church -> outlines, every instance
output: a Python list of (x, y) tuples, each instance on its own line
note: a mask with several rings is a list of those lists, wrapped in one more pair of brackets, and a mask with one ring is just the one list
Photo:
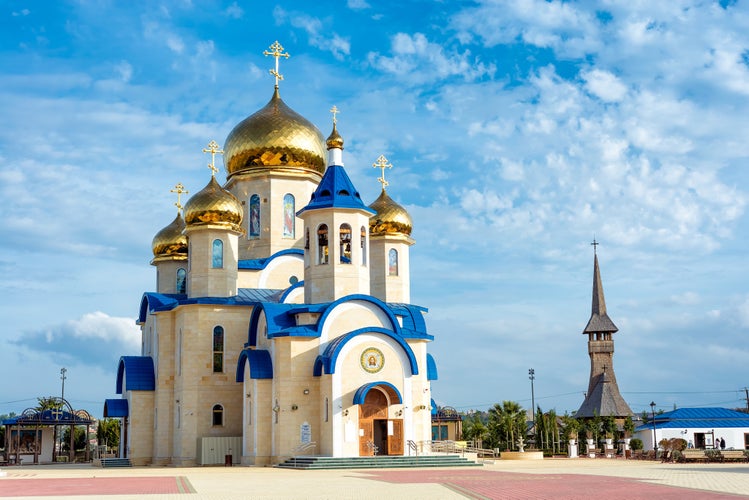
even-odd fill
[[(181, 205), (181, 196), (189, 193), (177, 183), (177, 217), (153, 237), (151, 263), (156, 269), (156, 291), (143, 293), (137, 321), (142, 331), (141, 355), (121, 357), (116, 373), (116, 398), (104, 401), (104, 416), (122, 419), (120, 456), (129, 458), (134, 465), (194, 465), (223, 463), (226, 456), (247, 465), (273, 465), (296, 453), (338, 457), (405, 454), (431, 439), (431, 381), (437, 378), (436, 363), (426, 349), (433, 338), (426, 329), (425, 308), (410, 303), (409, 250), (413, 244), (411, 215), (388, 195), (384, 171), (391, 166), (383, 155), (373, 165), (381, 169), (382, 194), (373, 202), (365, 205), (343, 166), (344, 141), (337, 129), (336, 110), (333, 106), (332, 131), (327, 140), (313, 124), (286, 105), (279, 92), (279, 58), (288, 56), (277, 41), (263, 54), (275, 57), (275, 88), (268, 104), (236, 125), (221, 147), (213, 141), (202, 151), (211, 155), (211, 176), (206, 186)], [(218, 183), (215, 156), (223, 153), (226, 183)]]

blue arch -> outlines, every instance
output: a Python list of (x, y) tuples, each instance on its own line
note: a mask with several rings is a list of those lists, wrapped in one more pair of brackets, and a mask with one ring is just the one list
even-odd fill
[(267, 350), (245, 349), (240, 354), (237, 365), (236, 374), (236, 382), (242, 382), (244, 378), (245, 361), (249, 361), (250, 367), (250, 379), (273, 379), (273, 369), (270, 354)]
[(379, 381), (366, 384), (359, 387), (355, 393), (352, 403), (356, 405), (364, 403), (367, 393), (372, 389), (379, 386), (382, 387), (384, 386), (391, 399), (396, 399), (396, 401), (390, 401), (390, 404), (402, 404), (403, 400), (401, 395), (397, 388), (391, 383), (384, 381)]
[(321, 316), (318, 322), (318, 331), (324, 324), (328, 316), (335, 308), (337, 306), (345, 302), (358, 301), (368, 302), (380, 308), (387, 316), (390, 321), (392, 330), (400, 336), (401, 334), (401, 327), (394, 314), (386, 304), (377, 298), (371, 296), (360, 294), (353, 294), (341, 298), (331, 303), (329, 306)]
[(427, 367), (427, 379), (431, 381), (432, 380), (438, 380), (438, 373), (436, 363), (432, 355), (427, 353), (426, 357)]
[(323, 354), (316, 359), (312, 374), (319, 377), (323, 372), (326, 374), (331, 374), (335, 373), (335, 365), (339, 354), (344, 345), (350, 340), (359, 335), (371, 333), (375, 333), (384, 335), (394, 340), (401, 347), (408, 358), (411, 371), (411, 375), (418, 375), (419, 371), (415, 355), (410, 347), (403, 338), (392, 331), (378, 327), (366, 327), (351, 332), (335, 339), (328, 344)]
[(152, 358), (148, 356), (122, 356), (120, 360), (117, 373), (116, 390), (116, 394), (122, 394), (123, 388), (123, 377), (126, 381), (124, 391), (137, 390), (151, 391), (155, 390), (155, 384), (154, 367)]

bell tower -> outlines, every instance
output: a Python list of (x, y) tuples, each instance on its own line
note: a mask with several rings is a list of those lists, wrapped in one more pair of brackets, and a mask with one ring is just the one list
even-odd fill
[(589, 385), (585, 400), (575, 415), (577, 418), (584, 417), (607, 416), (624, 417), (632, 415), (631, 409), (621, 396), (617, 383), (613, 367), (614, 344), (613, 335), (618, 329), (607, 313), (597, 254), (598, 243), (594, 240), (592, 244), (594, 248), (594, 268), (591, 317), (582, 333), (588, 336), (588, 351), (591, 365)]

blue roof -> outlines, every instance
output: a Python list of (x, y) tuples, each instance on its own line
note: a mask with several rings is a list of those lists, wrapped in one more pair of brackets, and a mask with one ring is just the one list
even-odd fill
[(128, 401), (122, 397), (117, 399), (106, 399), (104, 404), (103, 417), (127, 417), (129, 414)]
[(266, 258), (239, 260), (238, 263), (238, 269), (260, 270), (265, 269), (270, 262), (276, 258), (285, 255), (298, 255), (303, 256), (305, 252), (301, 249), (294, 248), (282, 250)]
[(183, 294), (163, 294), (152, 292), (144, 293), (142, 300), (139, 314), (138, 323), (144, 323), (148, 314), (151, 313), (171, 310), (180, 305), (197, 304), (206, 304), (236, 306), (250, 306), (255, 305), (261, 302), (277, 302), (284, 290), (268, 289), (261, 289), (239, 288), (236, 296), (228, 297), (208, 297), (188, 298)]
[(313, 375), (318, 376), (324, 374), (331, 374), (335, 373), (335, 364), (338, 356), (342, 348), (348, 341), (361, 334), (381, 334), (391, 338), (399, 344), (408, 358), (412, 375), (417, 375), (419, 371), (418, 365), (413, 351), (403, 338), (390, 330), (377, 327), (368, 327), (353, 331), (349, 333), (336, 338), (328, 343), (322, 355), (317, 356), (313, 369)]
[(427, 379), (431, 381), (432, 380), (438, 380), (438, 373), (436, 363), (432, 355), (427, 353), (426, 357), (427, 363)]
[(379, 382), (374, 382), (363, 385), (357, 389), (353, 398), (353, 404), (364, 404), (367, 393), (373, 388), (378, 387), (384, 387), (389, 394), (396, 400), (390, 400), (390, 404), (401, 404), (403, 400), (401, 395), (397, 388), (391, 383), (383, 381), (377, 381)]
[(376, 212), (365, 205), (356, 189), (342, 166), (332, 165), (327, 168), (320, 183), (312, 195), (309, 204), (296, 213), (297, 217), (304, 212), (310, 210), (329, 208), (340, 208), (357, 209), (362, 210), (374, 215)]
[(118, 368), (116, 387), (116, 394), (123, 394), (123, 377), (126, 383), (124, 389), (125, 391), (136, 390), (151, 391), (155, 390), (155, 380), (153, 359), (148, 356), (122, 356), (120, 360)]
[[(736, 411), (724, 408), (681, 408), (673, 411), (663, 413), (655, 416), (655, 427), (660, 428), (749, 428), (749, 414)], [(654, 428), (651, 422), (637, 427), (636, 431)]]
[(238, 361), (236, 373), (236, 382), (243, 382), (244, 378), (245, 361), (249, 361), (250, 369), (250, 379), (273, 379), (273, 369), (270, 354), (267, 350), (244, 349), (240, 354)]

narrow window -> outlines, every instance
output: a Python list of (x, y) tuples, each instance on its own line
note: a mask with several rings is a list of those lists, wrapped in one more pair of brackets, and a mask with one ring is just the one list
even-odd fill
[(183, 338), (182, 334), (182, 330), (180, 327), (179, 333), (177, 351), (178, 349), (177, 356), (177, 372), (178, 376), (182, 376), (182, 338)]
[(253, 194), (250, 198), (250, 200), (248, 230), (248, 238), (253, 239), (260, 237), (260, 199), (257, 194)]
[(247, 403), (247, 422), (248, 426), (251, 426), (253, 422), (252, 415), (252, 400), (248, 398)]
[(398, 252), (394, 249), (389, 249), (388, 270), (388, 274), (391, 276), (398, 276)]
[(318, 264), (327, 264), (329, 259), (328, 238), (328, 226), (324, 224), (318, 227)]
[(178, 268), (176, 275), (176, 293), (182, 294), (186, 293), (186, 272), (184, 268)]
[(309, 229), (307, 228), (305, 232), (305, 244), (304, 248), (307, 250), (311, 249), (310, 248), (310, 244)]
[(283, 238), (295, 238), (295, 200), (293, 194), (286, 194), (283, 199), (283, 207), (284, 213), (283, 224)]
[(324, 401), (324, 421), (327, 422), (329, 421), (329, 400), (327, 396)]
[(212, 407), (212, 426), (223, 426), (223, 410), (224, 412), (222, 405), (217, 404)]
[(175, 414), (176, 422), (176, 427), (179, 428), (181, 427), (181, 405), (177, 404), (176, 409), (176, 416)]
[(224, 329), (220, 326), (215, 326), (213, 333), (213, 373), (222, 373), (223, 371), (224, 338)]
[(361, 262), (362, 266), (367, 264), (366, 237), (366, 228), (362, 225), (360, 233), (360, 240)]
[(346, 224), (342, 224), (339, 230), (340, 234), (339, 258), (341, 263), (347, 264), (351, 264), (351, 255), (352, 251), (351, 246), (352, 231), (350, 225)]
[(158, 427), (158, 412), (157, 408), (154, 408), (154, 429), (157, 429)]
[(223, 268), (223, 241), (219, 239), (213, 240), (212, 251), (212, 268)]

